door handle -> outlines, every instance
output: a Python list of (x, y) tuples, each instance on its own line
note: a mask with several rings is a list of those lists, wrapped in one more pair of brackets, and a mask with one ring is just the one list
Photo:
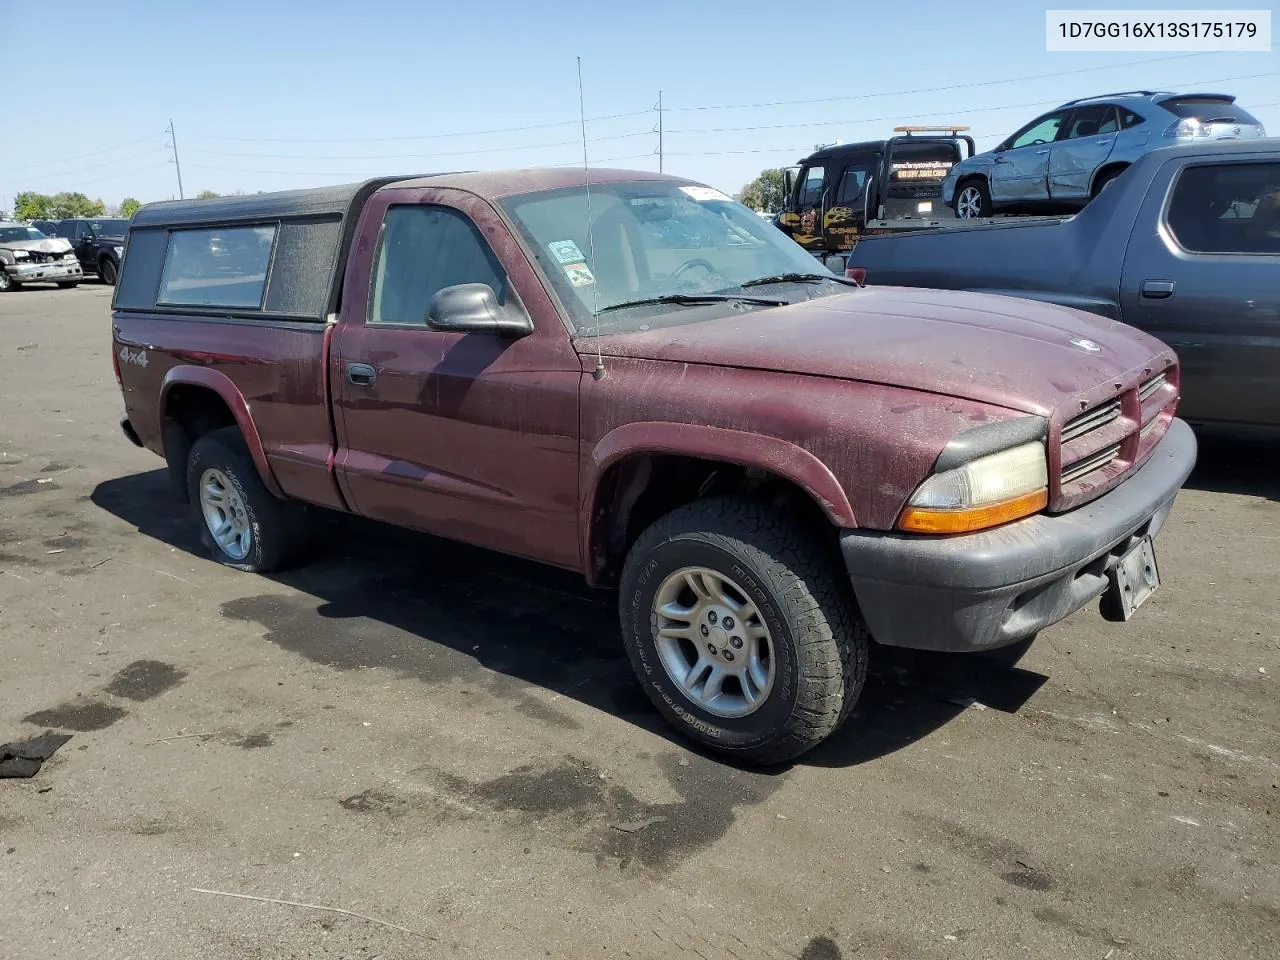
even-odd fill
[(1038, 155), (1044, 155), (1049, 153), (1049, 149), (1044, 149), (1042, 150), (1037, 150), (1036, 153)]
[(346, 368), (346, 378), (349, 383), (356, 386), (369, 386), (374, 383), (376, 376), (375, 368), (369, 364), (361, 363), (347, 363)]
[(1113, 138), (1109, 137), (1095, 141), (1097, 145), (1107, 145), (1112, 143)]
[(1140, 285), (1141, 297), (1148, 299), (1164, 299), (1173, 295), (1175, 287), (1175, 282), (1171, 280), (1146, 280)]

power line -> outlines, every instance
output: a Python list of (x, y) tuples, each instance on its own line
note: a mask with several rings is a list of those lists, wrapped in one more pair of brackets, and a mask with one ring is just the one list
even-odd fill
[[(381, 154), (347, 155), (284, 155), (212, 150), (200, 148), (198, 152), (203, 155), (238, 157), (257, 159), (302, 160), (373, 160), (412, 159), (425, 157), (478, 154), (545, 148), (579, 144), (580, 140), (549, 143), (477, 148), (451, 151), (432, 151), (428, 153), (398, 154), (393, 155)], [(650, 136), (653, 131), (640, 132), (591, 138), (589, 142), (603, 142)]]
[[(202, 139), (247, 142), (280, 143), (376, 143), (430, 140), (520, 132), (578, 125), (580, 120), (569, 120), (522, 126), (472, 131), (463, 131), (422, 135), (373, 138), (369, 137), (339, 138), (280, 138), (227, 136), (195, 133), (187, 136)], [(641, 110), (586, 118), (588, 123), (647, 115), (651, 114), (653, 110)]]
[[(671, 134), (695, 134), (741, 132), (847, 125), (863, 123), (896, 121), (932, 117), (995, 112), (1001, 110), (1037, 107), (1061, 103), (1058, 99), (1026, 103), (909, 114), (905, 117), (900, 113), (891, 116), (842, 120), (807, 121), (806, 122), (732, 127), (673, 129), (666, 131)], [(1280, 72), (1272, 72), (1240, 76), (1197, 80), (1176, 84), (1183, 88), (1198, 84), (1214, 83), (1277, 76)]]
[(33, 180), (46, 179), (52, 177), (76, 176), (81, 173), (109, 167), (122, 163), (130, 163), (155, 154), (161, 148), (154, 146), (149, 149), (99, 164), (95, 164), (84, 167), (78, 167), (65, 171), (48, 171), (41, 169), (38, 173), (20, 174), (10, 179), (16, 180), (22, 179)]
[(50, 165), (59, 165), (108, 153), (154, 139), (159, 134), (154, 134), (104, 149), (73, 157), (61, 158), (14, 169), (5, 169), (6, 176), (37, 168), (43, 169)]
[[(338, 177), (347, 175), (356, 176), (363, 176), (363, 170), (348, 174), (334, 170), (318, 171), (303, 171), (288, 169), (271, 170), (202, 164), (188, 163), (189, 169), (196, 169), (232, 173), (248, 173), (272, 175)], [(638, 159), (653, 156), (651, 152), (646, 153), (602, 158), (591, 161), (596, 165), (627, 160)], [(581, 166), (581, 160), (541, 164), (537, 166)], [(416, 174), (406, 174), (406, 176), (428, 176), (433, 175), (432, 171), (423, 171)], [(566, 145), (578, 145), (581, 141), (569, 141)]]
[(1212, 55), (1214, 51), (1183, 54), (1161, 58), (1130, 61), (1123, 63), (1003, 79), (888, 92), (742, 104), (726, 104), (667, 108), (671, 111), (698, 111), (761, 108), (859, 100), (976, 88), (1060, 77), (1156, 63)]
[(86, 181), (76, 181), (74, 185), (81, 188), (98, 183), (107, 181), (166, 167), (169, 164), (166, 162), (109, 175), (92, 180)]

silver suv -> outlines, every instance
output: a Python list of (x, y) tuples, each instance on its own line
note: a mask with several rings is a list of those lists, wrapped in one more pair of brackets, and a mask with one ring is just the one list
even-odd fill
[(1172, 144), (1266, 137), (1263, 125), (1227, 95), (1202, 93), (1182, 94), (1148, 91), (1131, 91), (1071, 101), (1033, 120), (990, 151), (972, 157), (954, 165), (942, 184), (942, 199), (963, 219), (989, 216), (998, 210), (1083, 207), (1123, 170), (1148, 151)]

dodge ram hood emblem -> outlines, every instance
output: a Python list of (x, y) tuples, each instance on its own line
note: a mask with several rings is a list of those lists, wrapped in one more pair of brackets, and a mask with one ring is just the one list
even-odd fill
[(1100, 352), (1102, 348), (1098, 344), (1091, 340), (1077, 337), (1073, 337), (1070, 341), (1072, 344), (1088, 352)]

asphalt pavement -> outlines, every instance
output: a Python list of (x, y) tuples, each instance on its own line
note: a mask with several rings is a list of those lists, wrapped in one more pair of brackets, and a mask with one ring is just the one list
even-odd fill
[(110, 358), (109, 289), (90, 282), (73, 291), (27, 289), (0, 299), (0, 743), (54, 730), (72, 735), (31, 779), (0, 780), (0, 958), (286, 958), (843, 958), (1280, 958), (1280, 702), (1280, 460), (1276, 445), (1205, 436), (1199, 465), (1157, 544), (1163, 587), (1128, 625), (1107, 624), (1090, 608), (1042, 634), (1017, 669), (975, 659), (876, 652), (865, 696), (845, 730), (789, 769), (752, 773), (700, 754), (658, 719), (632, 679), (620, 646), (613, 595), (588, 591), (572, 574), (338, 517), (309, 565), (272, 578), (235, 573), (204, 558), (187, 511), (168, 496), (160, 459), (124, 440)]

